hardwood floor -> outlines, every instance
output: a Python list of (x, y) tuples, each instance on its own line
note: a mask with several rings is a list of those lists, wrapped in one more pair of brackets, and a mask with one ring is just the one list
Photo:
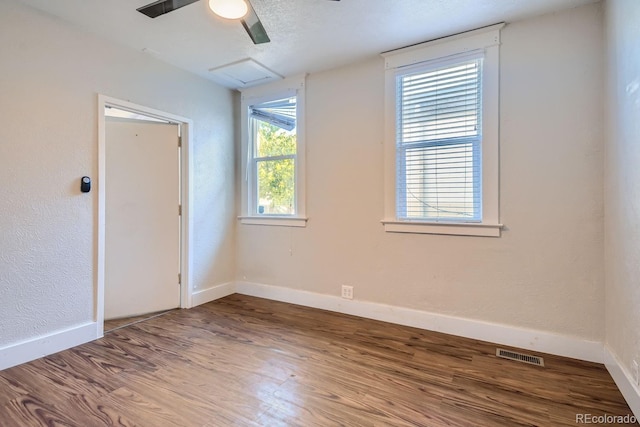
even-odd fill
[(625, 416), (631, 412), (603, 365), (545, 355), (545, 368), (497, 358), (492, 344), (235, 294), (190, 310), (176, 311), (109, 332), (103, 339), (0, 372), (0, 426), (181, 426), (215, 427), (232, 426), (576, 426), (576, 414)]
[(164, 315), (174, 310), (167, 310), (163, 311), (136, 316), (115, 319), (105, 320), (104, 325), (104, 329), (105, 333), (117, 329), (137, 323), (151, 319), (151, 318)]

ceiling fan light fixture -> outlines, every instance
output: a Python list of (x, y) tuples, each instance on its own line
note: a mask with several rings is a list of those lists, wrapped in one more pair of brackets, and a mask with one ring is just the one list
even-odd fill
[(215, 14), (227, 19), (238, 19), (243, 18), (247, 14), (248, 10), (248, 6), (245, 0), (209, 0), (209, 7)]

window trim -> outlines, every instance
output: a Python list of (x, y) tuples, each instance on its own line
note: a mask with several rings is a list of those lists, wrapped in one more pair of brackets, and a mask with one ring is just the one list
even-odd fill
[[(502, 226), (499, 221), (499, 58), (500, 30), (505, 24), (497, 24), (492, 26), (384, 53), (382, 55), (385, 60), (385, 91), (384, 178), (385, 207), (384, 218), (381, 222), (387, 232), (437, 234), (500, 237)], [(483, 93), (482, 115), (483, 137), (481, 144), (482, 196), (482, 221), (467, 222), (431, 221), (408, 219), (399, 219), (396, 212), (396, 99), (396, 78), (398, 74), (421, 63), (466, 53), (475, 50), (484, 50), (484, 55), (482, 79)]]
[[(241, 203), (240, 210), (241, 214), (238, 218), (242, 224), (296, 227), (305, 227), (307, 222), (305, 189), (306, 177), (305, 120), (305, 75), (255, 87), (241, 90), (241, 130), (240, 134), (241, 142)], [(255, 202), (252, 197), (255, 193), (249, 186), (255, 184), (253, 166), (255, 162), (250, 152), (251, 139), (249, 121), (248, 106), (285, 98), (296, 95), (296, 133), (295, 206), (295, 215), (259, 215), (254, 212)]]

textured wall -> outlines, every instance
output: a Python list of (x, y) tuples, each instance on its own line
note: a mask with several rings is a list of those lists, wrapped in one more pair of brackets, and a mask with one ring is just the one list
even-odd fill
[(97, 176), (97, 94), (100, 93), (190, 118), (194, 121), (194, 211), (195, 229), (194, 277), (196, 288), (205, 288), (234, 278), (234, 257), (233, 96), (230, 91), (158, 61), (150, 56), (102, 41), (73, 27), (13, 2), (2, 1), (0, 5), (0, 133), (0, 347), (93, 320), (96, 269), (97, 191), (86, 194), (79, 193), (79, 178), (84, 175)]
[(385, 233), (380, 221), (383, 217), (383, 160), (382, 156), (384, 71), (382, 58), (310, 76), (307, 81), (307, 192), (309, 224), (303, 229), (242, 225), (238, 227), (238, 279), (339, 296), (340, 284), (351, 284), (358, 299), (575, 336), (590, 340), (603, 340), (604, 309), (602, 155), (602, 79), (603, 28), (600, 6), (596, 4), (508, 25), (503, 31), (501, 58), (501, 219), (508, 228), (500, 239), (487, 238)]
[(608, 95), (605, 176), (605, 207), (606, 311), (606, 343), (628, 372), (632, 373), (632, 360), (640, 361), (640, 160), (640, 25), (640, 3), (636, 0), (608, 0), (606, 4), (607, 56), (607, 89)]

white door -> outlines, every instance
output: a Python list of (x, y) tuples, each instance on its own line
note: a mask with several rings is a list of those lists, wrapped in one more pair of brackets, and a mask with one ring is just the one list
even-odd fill
[(178, 208), (180, 199), (178, 125), (117, 118), (106, 117), (105, 220), (105, 319), (128, 317), (175, 308), (180, 305), (179, 264), (180, 252), (180, 221)]

